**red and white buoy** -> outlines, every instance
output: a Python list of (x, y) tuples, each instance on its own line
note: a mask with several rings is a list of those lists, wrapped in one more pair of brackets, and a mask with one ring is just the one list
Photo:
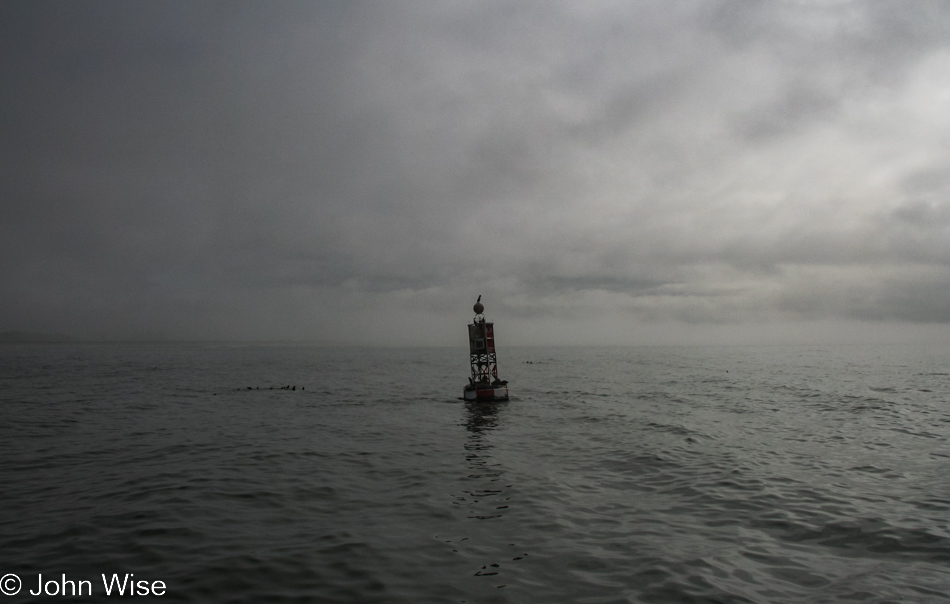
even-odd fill
[(507, 381), (498, 379), (493, 323), (486, 321), (483, 314), (484, 306), (480, 303), (481, 295), (473, 308), (475, 315), (472, 323), (468, 325), (470, 348), (471, 376), (469, 383), (464, 387), (463, 398), (468, 401), (490, 402), (495, 401), (507, 401), (509, 398)]

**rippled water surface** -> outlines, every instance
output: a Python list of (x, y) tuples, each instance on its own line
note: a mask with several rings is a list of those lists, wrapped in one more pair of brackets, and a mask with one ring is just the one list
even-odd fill
[(508, 403), (473, 405), (458, 400), (468, 373), (466, 349), (378, 349), (260, 346), (7, 345), (0, 347), (0, 574), (16, 573), (24, 588), (9, 603), (67, 598), (30, 594), (40, 579), (90, 580), (93, 602), (104, 598), (101, 574), (126, 573), (168, 585), (163, 600), (194, 602), (950, 602), (950, 354), (943, 349), (902, 347), (509, 348), (499, 352), (500, 372), (513, 394)]

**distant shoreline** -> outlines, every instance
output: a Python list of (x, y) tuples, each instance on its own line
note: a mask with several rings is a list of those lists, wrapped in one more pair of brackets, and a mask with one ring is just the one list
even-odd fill
[(52, 334), (28, 332), (9, 331), (5, 332), (0, 332), (0, 343), (72, 343), (80, 341), (70, 336), (62, 334)]
[(237, 346), (306, 346), (329, 347), (363, 347), (372, 345), (352, 344), (337, 342), (298, 340), (193, 340), (155, 339), (91, 339), (81, 338), (59, 333), (22, 332), (18, 331), (0, 332), (0, 345), (5, 344), (97, 344), (142, 345), (214, 345)]

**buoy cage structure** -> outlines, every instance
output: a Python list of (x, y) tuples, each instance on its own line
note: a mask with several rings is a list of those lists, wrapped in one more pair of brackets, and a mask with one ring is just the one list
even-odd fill
[(504, 401), (509, 400), (509, 394), (506, 380), (500, 380), (498, 376), (493, 323), (487, 322), (484, 316), (484, 306), (480, 303), (481, 295), (473, 308), (475, 315), (473, 322), (468, 325), (470, 349), (471, 376), (467, 385), (463, 388), (463, 398), (467, 401), (487, 402)]

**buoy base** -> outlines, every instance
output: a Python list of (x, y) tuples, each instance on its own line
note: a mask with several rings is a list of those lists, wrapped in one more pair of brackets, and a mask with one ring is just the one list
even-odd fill
[(465, 386), (463, 393), (463, 397), (465, 401), (488, 402), (507, 401), (509, 398), (507, 383), (493, 384), (482, 383), (484, 384), (469, 385)]

